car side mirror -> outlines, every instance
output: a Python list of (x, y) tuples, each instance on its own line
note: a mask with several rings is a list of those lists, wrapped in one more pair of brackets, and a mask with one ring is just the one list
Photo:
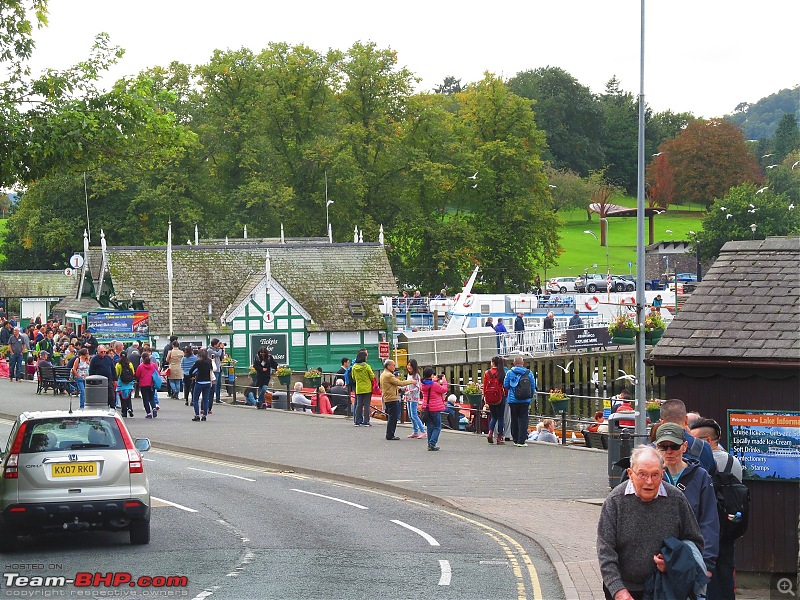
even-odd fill
[(134, 445), (136, 449), (140, 452), (145, 452), (151, 449), (151, 444), (149, 438), (136, 438), (134, 441)]

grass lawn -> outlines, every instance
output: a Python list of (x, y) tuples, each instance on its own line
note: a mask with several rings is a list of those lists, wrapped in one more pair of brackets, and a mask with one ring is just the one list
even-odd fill
[[(606, 249), (600, 246), (600, 223), (598, 215), (592, 214), (592, 221), (588, 223), (585, 209), (558, 212), (565, 224), (560, 232), (561, 242), (564, 252), (558, 257), (556, 266), (548, 269), (547, 276), (574, 276), (587, 272), (596, 272), (606, 273)], [(608, 260), (611, 272), (617, 274), (635, 273), (636, 265), (636, 217), (610, 217), (608, 223)], [(683, 241), (689, 239), (689, 231), (700, 231), (704, 213), (699, 206), (673, 206), (664, 214), (655, 216), (654, 227), (654, 241)], [(637, 200), (629, 198), (614, 198), (613, 203), (625, 206), (635, 206)], [(645, 245), (649, 244), (649, 221), (645, 220)], [(585, 230), (593, 231), (598, 239), (588, 234), (583, 234)]]

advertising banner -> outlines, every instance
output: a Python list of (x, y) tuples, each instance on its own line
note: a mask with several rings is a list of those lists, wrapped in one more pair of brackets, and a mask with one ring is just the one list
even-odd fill
[(567, 329), (567, 346), (569, 350), (599, 347), (604, 347), (608, 345), (610, 341), (609, 331), (607, 327), (592, 327), (594, 328), (572, 329)]
[(113, 340), (125, 342), (130, 342), (147, 338), (149, 334), (149, 311), (99, 311), (87, 313), (87, 328), (101, 344)]
[(800, 412), (786, 411), (758, 411), (746, 409), (728, 409), (728, 437), (730, 447), (728, 451), (739, 459), (743, 467), (744, 479), (749, 480), (800, 482)]

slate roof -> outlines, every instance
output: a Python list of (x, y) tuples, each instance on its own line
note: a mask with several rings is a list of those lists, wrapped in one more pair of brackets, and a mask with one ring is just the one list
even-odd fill
[(73, 296), (69, 296), (54, 304), (51, 310), (54, 313), (63, 315), (68, 311), (79, 313), (84, 313), (97, 310), (115, 310), (112, 308), (103, 308), (94, 298), (85, 296), (79, 300), (75, 299)]
[[(345, 244), (315, 243), (287, 244), (269, 245), (173, 246), (173, 329), (175, 333), (215, 333), (221, 331), (220, 317), (248, 294), (264, 273), (266, 250), (270, 251), (272, 276), (312, 317), (311, 329), (331, 331), (376, 330), (386, 327), (380, 312), (378, 296), (397, 294), (397, 286), (383, 246), (376, 243)], [(108, 247), (107, 252), (109, 269), (116, 294), (125, 299), (132, 289), (150, 312), (151, 333), (167, 334), (169, 321), (165, 246), (157, 247)], [(354, 319), (347, 308), (350, 301), (362, 302), (366, 313), (365, 319)], [(212, 306), (212, 320), (208, 319), (208, 303)]]
[(800, 238), (771, 237), (764, 240), (729, 242), (724, 245), (718, 258), (654, 348), (651, 357), (656, 364), (659, 359), (678, 359), (783, 362), (800, 364)]
[(65, 276), (62, 270), (24, 270), (22, 271), (0, 271), (0, 297), (17, 298), (42, 297), (58, 297), (75, 296), (76, 290), (76, 276)]

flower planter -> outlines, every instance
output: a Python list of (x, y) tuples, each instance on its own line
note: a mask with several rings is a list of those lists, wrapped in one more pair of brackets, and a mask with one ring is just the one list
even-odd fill
[(651, 330), (645, 330), (645, 341), (646, 345), (655, 345), (661, 338), (664, 332), (664, 329), (655, 329)]
[(482, 400), (482, 394), (478, 393), (479, 394), (463, 394), (464, 401), (470, 404), (471, 407), (476, 408), (482, 408), (481, 402)]
[(568, 410), (569, 404), (569, 399), (565, 399), (559, 400), (550, 401), (551, 406), (552, 406), (555, 413), (559, 414)]
[(320, 375), (316, 377), (304, 377), (303, 381), (306, 388), (311, 388), (316, 389), (320, 386), (322, 378)]
[(288, 387), (291, 383), (291, 374), (287, 375), (278, 375), (278, 379), (281, 385), (286, 386)]
[(656, 409), (646, 409), (647, 417), (650, 419), (651, 423), (657, 423), (660, 419), (660, 408)]

